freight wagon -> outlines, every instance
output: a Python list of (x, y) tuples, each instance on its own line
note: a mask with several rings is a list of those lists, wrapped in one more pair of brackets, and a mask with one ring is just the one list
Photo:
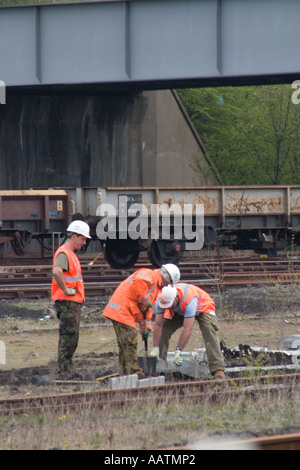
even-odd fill
[(253, 250), (260, 253), (271, 252), (275, 253), (291, 243), (300, 244), (300, 186), (213, 186), (209, 187), (171, 188), (143, 187), (69, 188), (38, 191), (0, 191), (0, 256), (7, 256), (9, 240), (15, 255), (25, 255), (33, 251), (31, 245), (35, 240), (41, 248), (41, 256), (51, 255), (64, 236), (65, 230), (70, 220), (80, 217), (89, 223), (93, 239), (86, 249), (92, 253), (103, 250), (107, 261), (114, 269), (134, 267), (141, 251), (146, 251), (152, 266), (157, 267), (166, 262), (179, 263), (185, 251), (218, 246), (242, 250)]
[(54, 247), (59, 244), (64, 236), (66, 225), (71, 218), (72, 210), (68, 192), (60, 189), (58, 190), (46, 189), (48, 190), (32, 190), (0, 191), (0, 258), (4, 264), (7, 259), (14, 257), (36, 257), (37, 255), (42, 258), (53, 254)]

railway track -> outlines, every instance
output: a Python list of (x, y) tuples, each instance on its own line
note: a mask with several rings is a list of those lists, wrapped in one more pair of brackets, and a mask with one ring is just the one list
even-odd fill
[[(277, 259), (253, 260), (241, 260), (197, 261), (185, 261), (180, 264), (181, 274), (181, 280), (198, 285), (208, 291), (253, 285), (258, 286), (264, 284), (280, 283), (284, 284), (299, 283), (300, 279), (300, 260)], [(18, 297), (27, 298), (36, 298), (49, 297), (51, 288), (51, 275), (52, 266), (47, 265), (7, 266), (2, 267), (0, 273), (0, 299), (13, 299)], [(137, 264), (134, 269), (126, 270), (116, 270), (111, 268), (104, 262), (91, 266), (85, 261), (82, 266), (87, 296), (93, 296), (110, 295), (120, 282), (141, 266), (151, 267), (149, 264)]]
[(280, 434), (269, 436), (263, 436), (254, 438), (235, 440), (234, 439), (225, 441), (200, 441), (191, 446), (179, 446), (167, 448), (163, 450), (180, 451), (190, 451), (191, 449), (198, 450), (300, 450), (300, 433), (288, 433), (286, 434)]
[[(236, 400), (247, 397), (254, 401), (263, 396), (269, 398), (277, 394), (284, 394), (287, 398), (292, 396), (299, 395), (300, 374), (284, 374), (284, 375), (229, 379), (221, 382), (212, 380), (172, 383), (156, 386), (112, 390), (104, 388), (99, 390), (62, 393), (27, 397), (4, 399), (0, 400), (0, 414), (12, 416), (33, 413), (69, 413), (70, 411), (86, 407), (94, 411), (105, 408), (115, 408), (135, 406), (138, 400), (142, 401), (145, 405), (173, 401), (177, 398), (182, 403), (202, 402), (206, 403), (210, 401), (221, 403), (228, 400)], [(244, 440), (213, 441), (208, 443), (204, 440), (192, 444), (158, 449), (160, 451), (180, 451), (210, 449), (223, 449), (278, 450), (300, 450), (300, 433), (258, 437)]]
[[(96, 384), (93, 391), (84, 391), (0, 400), (0, 414), (21, 414), (43, 410), (53, 412), (64, 412), (84, 406), (93, 408), (132, 406), (139, 400), (157, 402), (172, 400), (176, 395), (180, 400), (201, 401), (219, 401), (240, 399), (241, 394), (253, 400), (263, 395), (269, 397), (282, 393), (287, 397), (299, 394), (300, 374), (287, 374), (278, 376), (251, 378), (234, 378), (224, 382), (206, 381), (195, 381), (167, 384), (160, 386), (131, 389), (115, 390), (99, 389)], [(278, 282), (283, 283), (299, 282), (300, 272), (300, 260), (252, 260), (199, 261), (189, 261), (181, 263), (182, 280), (200, 285), (207, 290)], [(30, 265), (26, 266), (3, 266), (0, 275), (0, 298), (14, 298), (19, 297), (34, 298), (49, 297), (51, 285), (51, 265)], [(87, 296), (109, 295), (120, 282), (134, 270), (114, 270), (104, 263), (88, 267), (88, 261), (83, 261), (83, 272)], [(262, 437), (229, 443), (227, 444), (248, 445), (263, 450), (300, 450), (300, 433), (283, 435)], [(147, 263), (136, 265), (135, 269), (144, 266), (151, 267)], [(189, 449), (187, 447), (173, 449)]]
[(10, 413), (21, 414), (40, 411), (63, 412), (84, 406), (97, 409), (105, 407), (118, 407), (135, 405), (138, 400), (142, 400), (145, 404), (150, 402), (156, 403), (173, 400), (177, 398), (181, 401), (197, 402), (220, 401), (239, 398), (242, 394), (253, 399), (263, 396), (271, 396), (284, 393), (286, 397), (290, 396), (295, 393), (299, 394), (300, 374), (291, 374), (251, 377), (232, 378), (222, 381), (209, 380), (176, 382), (167, 383), (162, 385), (121, 389), (112, 389), (102, 388), (98, 390), (73, 392), (68, 393), (44, 395), (33, 397), (25, 397), (4, 399), (0, 400), (0, 412), (4, 414)]

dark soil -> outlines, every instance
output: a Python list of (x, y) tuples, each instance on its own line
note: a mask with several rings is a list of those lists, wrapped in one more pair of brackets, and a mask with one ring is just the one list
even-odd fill
[[(261, 288), (251, 287), (246, 289), (232, 289), (220, 294), (211, 294), (216, 302), (217, 312), (228, 312), (231, 319), (235, 314), (244, 315), (253, 315), (259, 318), (264, 315), (272, 315), (276, 311), (282, 313), (283, 309), (287, 310), (299, 320), (300, 291), (292, 286), (292, 295), (287, 287), (278, 292)], [(69, 379), (77, 382), (92, 381), (115, 373), (118, 368), (118, 360), (116, 352), (100, 354), (76, 355), (74, 361), (74, 368), (77, 372)], [(0, 385), (8, 385), (15, 386), (31, 384), (39, 386), (51, 383), (60, 378), (57, 374), (57, 365), (54, 361), (46, 366), (8, 370), (0, 370)], [(48, 313), (55, 315), (50, 302), (43, 300), (22, 300), (18, 301), (0, 301), (0, 321), (4, 316), (19, 319), (39, 319)], [(84, 322), (94, 321), (93, 311), (97, 310), (97, 321), (102, 322), (100, 312), (107, 302), (108, 298), (88, 299), (83, 314)], [(235, 353), (236, 358), (225, 344), (223, 349), (227, 367), (246, 363), (240, 359), (242, 354)], [(287, 362), (286, 358), (272, 356), (266, 354), (259, 359), (266, 365), (283, 364)], [(253, 360), (257, 360), (257, 355), (252, 355)], [(242, 349), (248, 345), (241, 344)], [(100, 382), (104, 384), (106, 379)], [(287, 303), (286, 298), (291, 300)], [(247, 329), (247, 322), (244, 327)]]

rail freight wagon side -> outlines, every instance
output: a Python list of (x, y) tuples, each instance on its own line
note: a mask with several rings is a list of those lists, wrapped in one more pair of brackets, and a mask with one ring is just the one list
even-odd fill
[(18, 256), (41, 258), (52, 256), (55, 248), (60, 242), (62, 236), (64, 236), (67, 225), (71, 219), (71, 215), (72, 209), (70, 204), (68, 192), (64, 190), (52, 190), (34, 190), (0, 191), (0, 258), (6, 259)]
[(41, 257), (50, 256), (64, 234), (70, 219), (79, 218), (89, 223), (93, 239), (86, 249), (90, 252), (103, 251), (110, 266), (117, 269), (134, 267), (141, 251), (146, 251), (153, 268), (167, 262), (180, 263), (185, 250), (198, 250), (202, 248), (219, 246), (242, 250), (247, 249), (262, 253), (275, 252), (289, 244), (300, 245), (300, 186), (210, 186), (212, 187), (168, 188), (150, 187), (62, 188), (50, 190), (14, 191), (0, 191), (0, 257), (10, 256), (9, 251), (13, 248), (15, 256), (31, 254), (39, 249)]
[[(80, 189), (80, 206), (94, 224), (94, 230), (101, 241), (107, 261), (113, 267), (119, 268), (134, 266), (140, 251), (146, 251), (153, 266), (157, 267), (166, 262), (179, 263), (185, 250), (200, 249), (204, 247), (224, 246), (234, 249), (245, 249), (263, 253), (282, 249), (293, 240), (295, 244), (300, 244), (300, 186), (221, 186), (215, 187), (165, 188), (151, 187), (147, 188), (139, 187), (118, 188), (116, 187)], [(86, 206), (84, 201), (88, 201), (89, 209), (85, 211)], [(78, 194), (73, 194), (73, 198), (78, 200)], [(96, 219), (91, 216), (91, 212), (97, 215)]]

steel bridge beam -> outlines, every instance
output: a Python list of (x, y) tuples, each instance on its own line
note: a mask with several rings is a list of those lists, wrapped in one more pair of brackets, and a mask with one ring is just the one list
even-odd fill
[(102, 86), (129, 85), (160, 89), (176, 86), (235, 84), (245, 82), (285, 81), (300, 77), (300, 55), (298, 49), (300, 41), (300, 0), (102, 0), (93, 2), (15, 7), (0, 7), (0, 79), (8, 86), (70, 85), (97, 84)]

